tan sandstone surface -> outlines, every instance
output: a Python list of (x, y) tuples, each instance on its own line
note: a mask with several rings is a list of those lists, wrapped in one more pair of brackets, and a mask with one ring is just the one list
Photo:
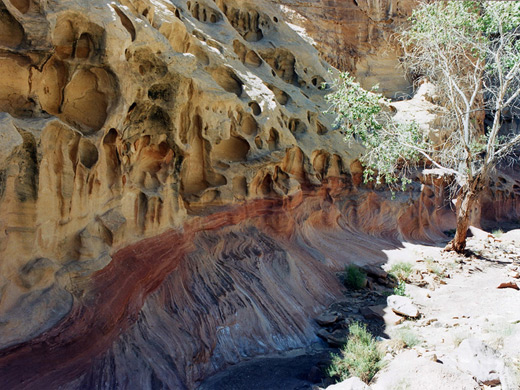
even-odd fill
[(389, 97), (398, 98), (411, 95), (411, 81), (407, 78), (399, 60), (401, 50), (395, 40), (396, 34), (407, 22), (417, 1), (413, 0), (352, 0), (334, 1), (312, 0), (308, 1), (292, 0), (269, 0), (273, 3), (279, 4), (289, 21), (304, 30), (326, 61), (343, 71), (348, 71), (356, 76), (364, 88), (368, 89), (379, 83), (381, 93)]
[[(286, 23), (280, 9), (264, 1), (98, 0), (86, 1), (3, 0), (0, 4), (0, 299), (0, 388), (18, 389), (192, 388), (208, 375), (249, 357), (304, 346), (316, 338), (313, 316), (340, 293), (341, 287), (333, 272), (352, 262), (373, 263), (386, 261), (383, 249), (395, 248), (401, 239), (435, 241), (453, 224), (453, 213), (436, 178), (423, 179), (393, 201), (389, 193), (360, 188), (359, 148), (352, 144), (348, 148), (325, 114), (324, 90), (317, 88), (331, 77), (315, 49)], [(520, 207), (514, 196), (520, 189), (513, 181), (502, 182), (484, 216), (493, 220), (498, 199), (501, 219), (515, 219)]]

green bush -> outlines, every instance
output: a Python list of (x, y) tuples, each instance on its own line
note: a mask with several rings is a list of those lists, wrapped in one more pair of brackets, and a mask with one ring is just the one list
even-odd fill
[(411, 348), (421, 343), (421, 340), (415, 332), (408, 326), (400, 328), (396, 332), (396, 338), (402, 343), (404, 348)]
[(395, 295), (402, 296), (406, 296), (406, 283), (402, 280), (400, 280), (398, 286), (393, 289), (393, 294)]
[(361, 289), (365, 287), (367, 283), (366, 273), (356, 265), (350, 265), (345, 268), (344, 281), (347, 287), (354, 289)]
[(496, 237), (497, 238), (501, 238), (504, 233), (502, 229), (496, 229), (492, 231), (492, 235)]
[(383, 354), (378, 347), (377, 343), (373, 336), (368, 332), (365, 325), (355, 322), (349, 327), (349, 338), (346, 344), (342, 349), (339, 355), (332, 355), (332, 362), (328, 369), (328, 375), (341, 381), (354, 376), (358, 377), (366, 383), (368, 383), (382, 367), (382, 362)]
[(409, 277), (410, 276), (413, 269), (413, 265), (411, 263), (405, 262), (399, 262), (394, 264), (393, 264), (389, 272), (392, 275), (399, 281), (404, 281), (406, 282)]

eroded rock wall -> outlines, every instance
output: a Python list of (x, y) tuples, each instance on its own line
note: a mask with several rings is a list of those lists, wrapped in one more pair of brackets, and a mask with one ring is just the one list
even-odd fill
[[(352, 161), (336, 133), (328, 132), (329, 120), (320, 114), (323, 94), (316, 86), (328, 76), (315, 52), (283, 22), (282, 16), (266, 4), (251, 2), (92, 1), (87, 2), (5, 1), (1, 7), (5, 42), (1, 42), (0, 65), (0, 110), (2, 114), (2, 141), (0, 220), (1, 231), (0, 262), (1, 288), (0, 313), (4, 313), (0, 344), (4, 347), (31, 337), (56, 323), (71, 307), (73, 284), (110, 263), (112, 250), (172, 228), (180, 228), (191, 215), (206, 212), (210, 207), (270, 196), (284, 196), (300, 191), (302, 183), (319, 184), (326, 176), (344, 171)], [(312, 165), (319, 155), (318, 170)], [(40, 310), (41, 302), (47, 302), (45, 310)]]
[(354, 74), (364, 88), (368, 89), (379, 83), (381, 93), (389, 97), (398, 98), (409, 96), (412, 91), (412, 86), (400, 64), (399, 58), (401, 50), (395, 39), (395, 35), (411, 15), (413, 8), (417, 1), (413, 0), (353, 0), (335, 1), (313, 0), (309, 1), (287, 0), (269, 0), (279, 6), (292, 24), (304, 29), (307, 35), (314, 41), (314, 45), (326, 61), (341, 70)]

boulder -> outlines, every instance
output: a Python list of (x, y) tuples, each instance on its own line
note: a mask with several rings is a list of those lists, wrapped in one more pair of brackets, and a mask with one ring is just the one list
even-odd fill
[(415, 318), (419, 317), (420, 314), (418, 309), (409, 298), (401, 296), (393, 295), (387, 298), (387, 303), (390, 308), (397, 314), (408, 317)]
[(320, 329), (317, 334), (321, 338), (325, 340), (330, 346), (335, 347), (342, 347), (348, 340), (348, 334), (347, 330), (340, 329), (335, 331), (331, 333), (324, 329)]
[(317, 323), (321, 326), (328, 326), (333, 324), (337, 322), (339, 318), (338, 317), (337, 315), (325, 314), (323, 314), (321, 315), (315, 319)]
[(378, 373), (376, 377), (371, 383), (371, 389), (376, 390), (409, 389), (414, 390), (476, 390), (480, 388), (470, 375), (446, 364), (440, 364), (431, 356), (420, 357), (416, 351), (412, 350), (406, 350), (398, 355), (386, 365), (384, 369)]
[(388, 277), (388, 273), (381, 268), (381, 267), (369, 264), (365, 264), (360, 268), (364, 271), (370, 276), (371, 276), (377, 279), (378, 278), (385, 279)]
[(478, 339), (471, 338), (465, 339), (455, 351), (453, 356), (457, 364), (457, 368), (473, 376), (480, 385), (495, 386), (501, 384), (501, 378), (505, 373), (505, 366), (504, 362), (496, 351), (491, 348)]

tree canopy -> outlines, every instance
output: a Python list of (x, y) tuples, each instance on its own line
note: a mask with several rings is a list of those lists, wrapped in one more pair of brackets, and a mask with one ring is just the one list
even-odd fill
[(469, 208), (488, 181), (492, 171), (501, 160), (513, 157), (520, 140), (520, 136), (503, 124), (519, 116), (520, 72), (520, 2), (474, 1), (437, 1), (421, 3), (413, 13), (408, 27), (398, 35), (404, 50), (403, 63), (415, 78), (425, 78), (434, 83), (438, 90), (442, 138), (433, 141), (414, 124), (398, 124), (381, 108), (386, 104), (380, 94), (363, 90), (348, 73), (340, 76), (334, 93), (328, 96), (333, 109), (337, 114), (337, 123), (344, 131), (348, 140), (354, 138), (365, 146), (367, 152), (360, 158), (365, 167), (365, 179), (395, 184), (407, 185), (409, 169), (420, 164), (455, 179), (459, 203), (457, 210), (457, 232), (451, 246), (459, 252), (464, 250), (467, 229), (469, 225)]

